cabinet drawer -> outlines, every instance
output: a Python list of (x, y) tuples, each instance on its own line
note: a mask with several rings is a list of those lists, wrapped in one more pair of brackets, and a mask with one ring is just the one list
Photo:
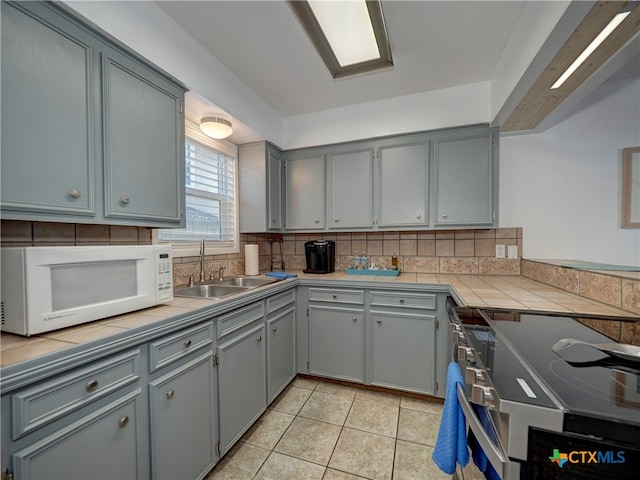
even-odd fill
[(211, 321), (200, 325), (160, 339), (150, 344), (150, 372), (153, 372), (186, 356), (196, 351), (213, 343), (213, 325)]
[(351, 304), (364, 305), (364, 291), (360, 290), (325, 289), (319, 288), (309, 288), (309, 301), (316, 301)]
[(263, 319), (265, 314), (264, 302), (256, 303), (217, 318), (217, 338), (219, 339), (257, 320)]
[(393, 307), (414, 308), (427, 309), (432, 310), (436, 309), (436, 294), (416, 293), (394, 292), (387, 292), (373, 291), (371, 294), (371, 306), (384, 306)]
[(35, 386), (22, 391), (12, 396), (13, 440), (19, 438), (127, 385), (137, 381), (140, 377), (140, 350), (132, 351), (72, 372), (50, 381), (43, 382)]
[(268, 314), (273, 312), (284, 306), (295, 302), (295, 290), (289, 290), (291, 291), (284, 292), (275, 296), (268, 298), (266, 302), (267, 309), (266, 313)]

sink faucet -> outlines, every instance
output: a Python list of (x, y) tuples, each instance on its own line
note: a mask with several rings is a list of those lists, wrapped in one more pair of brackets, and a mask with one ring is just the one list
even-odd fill
[(204, 283), (205, 281), (205, 241), (203, 236), (201, 240), (200, 250), (201, 262), (200, 279), (200, 283)]
[(224, 274), (225, 266), (221, 266), (219, 269), (219, 280), (222, 281), (223, 279)]

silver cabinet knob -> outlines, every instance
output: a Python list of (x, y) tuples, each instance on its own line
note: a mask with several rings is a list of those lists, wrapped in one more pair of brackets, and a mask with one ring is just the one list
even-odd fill
[(78, 189), (74, 188), (70, 190), (69, 194), (72, 198), (77, 199), (81, 197), (81, 193)]
[(355, 316), (353, 316), (352, 319), (355, 323), (357, 321), (357, 317)]
[(175, 391), (173, 390), (169, 390), (166, 394), (167, 398), (169, 399), (173, 399), (175, 395)]
[(129, 422), (129, 417), (127, 416), (123, 416), (119, 421), (119, 425), (121, 428), (126, 427)]
[(496, 409), (496, 397), (492, 388), (485, 386), (475, 384), (472, 385), (471, 398), (472, 403), (484, 406), (492, 410)]
[(416, 217), (419, 221), (421, 218), (421, 214), (417, 214)]
[(376, 321), (378, 325), (379, 323), (379, 326), (382, 322), (382, 320), (381, 319), (377, 319)]
[(337, 294), (332, 294), (332, 298), (335, 299), (337, 299)]
[(273, 218), (275, 219), (272, 219), (272, 223), (275, 223), (273, 224), (277, 223), (277, 219)]
[(120, 201), (124, 204), (129, 204), (130, 202), (130, 197), (126, 195), (122, 195)]
[(190, 347), (192, 345), (192, 341), (191, 339), (187, 339), (184, 343), (185, 347)]
[(334, 222), (336, 223), (339, 222), (340, 219), (338, 218), (334, 218)]
[(315, 220), (314, 218), (314, 223), (318, 224), (320, 220), (317, 218)]
[(277, 331), (277, 327), (274, 326), (272, 329), (273, 332), (276, 332)]
[(448, 215), (445, 213), (443, 213), (442, 216), (444, 218), (448, 218)]
[(257, 339), (258, 342), (261, 342), (262, 340), (262, 336), (258, 336)]
[(94, 379), (94, 380), (91, 381), (87, 383), (86, 388), (87, 392), (94, 392), (98, 387), (98, 381)]
[(399, 303), (403, 304), (405, 301), (405, 299), (404, 298), (400, 298), (399, 301)]

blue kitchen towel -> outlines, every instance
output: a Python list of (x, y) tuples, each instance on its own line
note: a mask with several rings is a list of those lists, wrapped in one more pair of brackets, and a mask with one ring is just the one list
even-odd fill
[(469, 446), (471, 450), (474, 462), (478, 468), (484, 475), (487, 480), (502, 480), (499, 474), (495, 470), (493, 466), (489, 461), (484, 451), (478, 442), (472, 431), (470, 431), (468, 441)]
[(296, 276), (298, 275), (285, 272), (275, 271), (271, 271), (273, 272), (269, 272), (265, 273), (266, 276), (270, 276), (271, 277), (284, 279), (298, 277)]
[(457, 385), (465, 386), (459, 366), (456, 362), (451, 362), (448, 367), (445, 400), (438, 434), (435, 447), (431, 458), (441, 470), (448, 474), (453, 474), (456, 468), (456, 462), (465, 467), (469, 460), (469, 453), (467, 445), (466, 423), (464, 414), (458, 400), (457, 391)]

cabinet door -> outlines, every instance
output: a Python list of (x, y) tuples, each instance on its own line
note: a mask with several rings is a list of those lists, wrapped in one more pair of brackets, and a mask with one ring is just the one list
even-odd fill
[(215, 462), (214, 454), (217, 428), (216, 423), (215, 380), (213, 362), (213, 352), (209, 352), (150, 383), (149, 390), (151, 411), (150, 415), (151, 441), (152, 474), (155, 479), (202, 478), (213, 466)]
[(428, 160), (426, 143), (391, 146), (380, 147), (378, 151), (380, 173), (379, 208), (378, 206), (379, 217), (376, 222), (382, 226), (427, 225), (428, 220)]
[(360, 383), (364, 383), (365, 341), (364, 311), (360, 309), (349, 309), (326, 306), (319, 306), (311, 305), (309, 309), (310, 348), (309, 357), (309, 370), (311, 374), (347, 380)]
[(267, 350), (267, 371), (268, 403), (274, 400), (279, 393), (285, 388), (294, 377), (296, 372), (295, 351), (295, 307), (293, 306), (284, 311), (276, 314), (267, 320), (267, 333), (268, 337)]
[(261, 414), (266, 408), (266, 371), (265, 328), (263, 323), (231, 339), (217, 348), (217, 352), (219, 360), (218, 383), (220, 436), (221, 450), (223, 454), (248, 428)]
[(105, 184), (105, 217), (153, 220), (177, 225), (181, 220), (184, 195), (184, 122), (181, 112), (183, 101), (182, 91), (148, 70), (142, 69), (138, 64), (114, 51), (102, 55), (104, 154)]
[(286, 163), (286, 226), (287, 230), (300, 229), (323, 229), (325, 225), (325, 159), (323, 154), (315, 157), (288, 159)]
[(435, 316), (400, 313), (393, 313), (371, 312), (372, 331), (371, 344), (372, 357), (371, 382), (374, 385), (428, 394), (434, 394), (435, 362)]
[(330, 181), (330, 211), (329, 228), (360, 227), (370, 227), (372, 223), (372, 170), (373, 148), (364, 150), (330, 154), (329, 159)]
[(269, 221), (267, 227), (268, 230), (280, 231), (283, 227), (283, 219), (282, 196), (283, 192), (282, 183), (282, 161), (281, 154), (267, 146), (266, 154), (267, 164), (268, 182), (267, 189), (268, 193), (267, 204)]
[(12, 456), (16, 479), (80, 480), (95, 479), (133, 479), (146, 477), (146, 460), (143, 453), (146, 433), (146, 427), (142, 428), (138, 419), (141, 407), (141, 391), (139, 389), (88, 415), (88, 416), (16, 453)]
[[(1, 7), (2, 22), (1, 117), (2, 131), (1, 154), (1, 205), (4, 210), (11, 210), (93, 216), (95, 212), (93, 179), (95, 159), (94, 144), (96, 123), (94, 117), (94, 63), (95, 41), (75, 25), (55, 15), (44, 6), (33, 3), (16, 7), (3, 1)], [(29, 8), (50, 18), (51, 23), (17, 9)]]
[(436, 225), (491, 225), (493, 221), (492, 198), (492, 171), (490, 135), (474, 137), (435, 141), (436, 208), (437, 212)]

